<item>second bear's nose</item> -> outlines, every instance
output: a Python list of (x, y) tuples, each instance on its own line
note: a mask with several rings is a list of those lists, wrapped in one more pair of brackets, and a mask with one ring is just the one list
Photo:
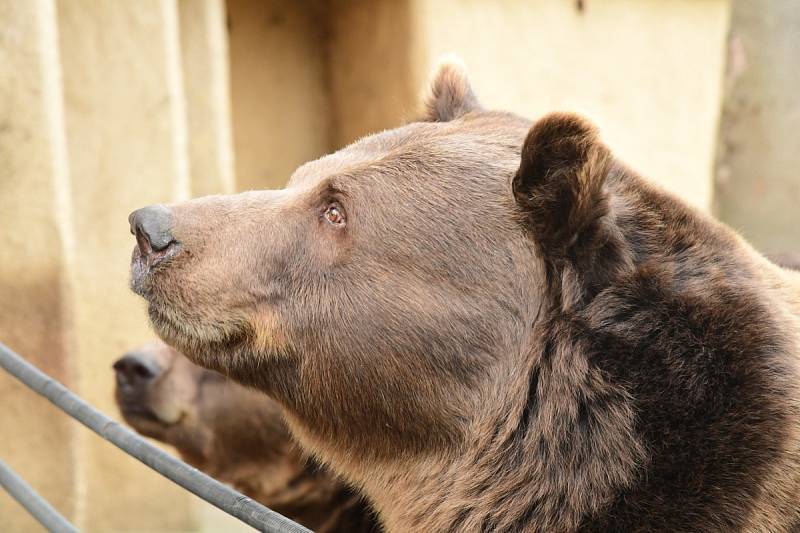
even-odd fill
[(124, 392), (128, 392), (132, 389), (140, 389), (146, 386), (158, 376), (161, 372), (160, 366), (153, 360), (141, 354), (135, 353), (128, 353), (113, 364), (113, 368), (116, 373), (116, 377), (118, 386), (124, 389)]
[(158, 204), (145, 207), (132, 212), (129, 216), (130, 230), (136, 236), (140, 251), (144, 256), (153, 251), (162, 251), (175, 241), (171, 233), (172, 221), (172, 213), (166, 206)]

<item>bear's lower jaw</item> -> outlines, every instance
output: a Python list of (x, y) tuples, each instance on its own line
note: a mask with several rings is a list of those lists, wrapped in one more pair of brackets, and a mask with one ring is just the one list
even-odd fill
[(159, 305), (151, 299), (148, 299), (148, 316), (155, 332), (168, 344), (182, 351), (182, 348), (185, 343), (181, 341), (182, 335), (179, 330), (180, 328), (169, 318), (169, 314), (162, 311)]
[(145, 257), (139, 250), (138, 246), (134, 247), (131, 258), (130, 275), (130, 287), (132, 291), (148, 300), (152, 289), (151, 287), (153, 278), (159, 271), (164, 269), (178, 253), (180, 250), (180, 245), (170, 247), (165, 251)]
[(175, 316), (175, 312), (151, 300), (149, 300), (148, 312), (153, 329), (162, 340), (184, 354), (194, 363), (230, 377), (235, 370), (236, 363), (242, 358), (239, 354), (247, 351), (252, 336), (245, 327), (230, 328), (226, 329), (220, 326), (206, 326), (196, 325), (193, 321)]
[(162, 439), (164, 434), (168, 430), (169, 425), (162, 422), (152, 413), (127, 413), (123, 411), (123, 416), (126, 422), (134, 428), (138, 432), (148, 437)]

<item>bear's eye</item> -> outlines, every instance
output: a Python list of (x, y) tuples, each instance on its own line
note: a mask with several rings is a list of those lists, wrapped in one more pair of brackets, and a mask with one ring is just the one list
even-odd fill
[(342, 226), (345, 222), (345, 218), (344, 213), (340, 206), (334, 204), (328, 206), (325, 211), (323, 216), (327, 222), (335, 226)]

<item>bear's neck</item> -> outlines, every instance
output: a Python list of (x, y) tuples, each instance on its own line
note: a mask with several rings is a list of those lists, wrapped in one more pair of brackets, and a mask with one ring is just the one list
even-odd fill
[(288, 413), (288, 422), (301, 445), (332, 466), (368, 496), (389, 531), (494, 531), (517, 530), (564, 531), (576, 528), (585, 517), (605, 505), (633, 479), (636, 464), (642, 461), (644, 452), (633, 436), (633, 411), (623, 391), (605, 382), (582, 357), (581, 347), (572, 345), (568, 326), (553, 319), (530, 335), (541, 340), (530, 350), (507, 368), (493, 368), (493, 383), (488, 384), (460, 442), (428, 452), (420, 451), (391, 458), (374, 456), (367, 448), (360, 455), (332, 443), (310, 430), (306, 421)]

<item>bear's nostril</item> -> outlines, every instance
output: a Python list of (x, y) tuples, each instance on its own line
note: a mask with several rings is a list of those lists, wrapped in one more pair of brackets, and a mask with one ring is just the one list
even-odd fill
[(144, 385), (158, 376), (162, 369), (152, 360), (140, 354), (132, 353), (125, 356), (115, 362), (112, 366), (115, 372), (118, 385), (123, 386), (131, 386)]
[(154, 377), (154, 373), (150, 369), (145, 366), (140, 364), (133, 365), (133, 370), (136, 375), (142, 378), (150, 378)]
[(135, 211), (129, 215), (130, 232), (136, 236), (140, 251), (144, 255), (148, 254), (153, 251), (162, 251), (175, 241), (171, 233), (172, 223), (172, 212), (165, 205), (152, 205)]

